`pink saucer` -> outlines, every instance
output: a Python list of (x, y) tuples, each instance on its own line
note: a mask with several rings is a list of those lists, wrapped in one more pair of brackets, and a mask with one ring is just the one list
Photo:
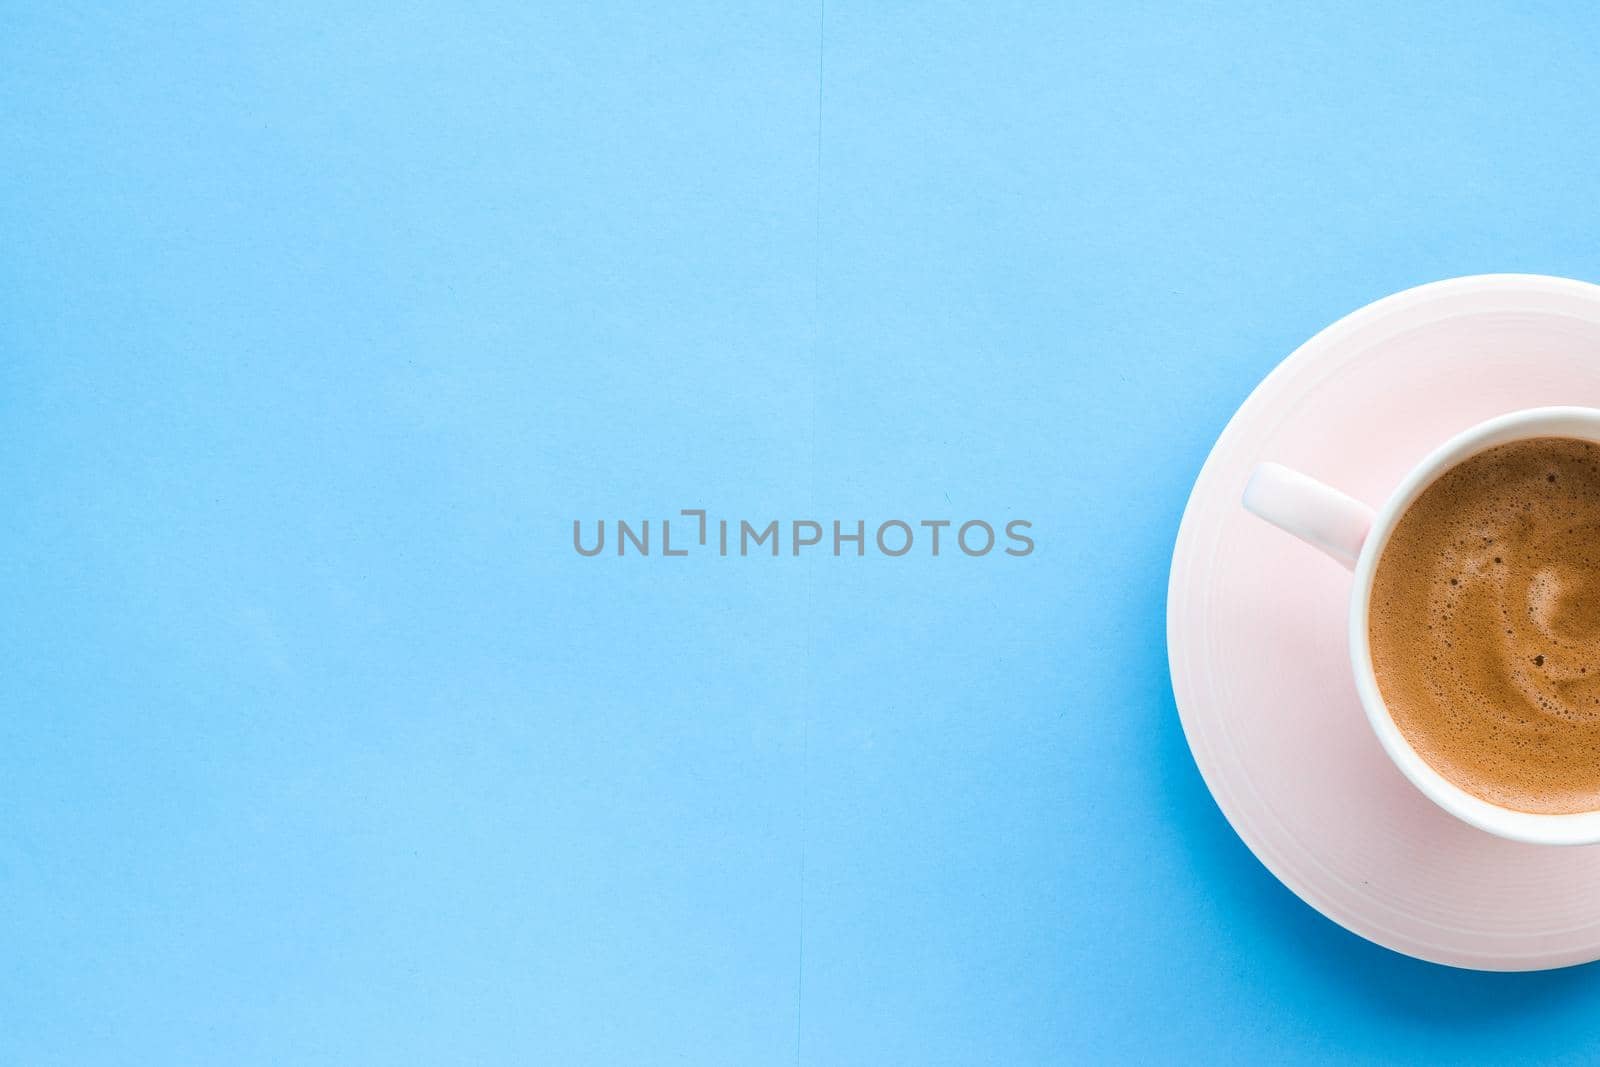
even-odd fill
[(1355, 312), (1312, 338), (1272, 372), (1238, 410), (1215, 445), (1192, 491), (1176, 543), (1168, 596), (1168, 647), (1176, 702), (1192, 753), (1215, 799), (1241, 838), (1284, 884), (1327, 917), (1378, 944), (1432, 962), (1489, 970), (1533, 970), (1600, 960), (1600, 846), (1566, 848), (1517, 844), (1469, 827), (1436, 807), (1402, 777), (1373, 737), (1356, 694), (1344, 642), (1350, 576), (1341, 566), (1242, 510), (1239, 500), (1249, 473), (1259, 460), (1277, 460), (1378, 506), (1410, 467), (1444, 439), (1493, 415), (1542, 405), (1600, 405), (1600, 286), (1538, 275), (1487, 275), (1440, 282), (1396, 294)]

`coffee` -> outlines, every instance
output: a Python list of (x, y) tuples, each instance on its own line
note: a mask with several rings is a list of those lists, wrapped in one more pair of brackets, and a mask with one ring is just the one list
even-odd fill
[(1374, 671), (1385, 706), (1411, 747), (1440, 774), (1467, 792), (1504, 808), (1547, 814), (1600, 810), (1600, 445), (1572, 438), (1541, 437), (1498, 446), (1466, 459), (1429, 485), (1397, 522), (1376, 568), (1368, 621)]

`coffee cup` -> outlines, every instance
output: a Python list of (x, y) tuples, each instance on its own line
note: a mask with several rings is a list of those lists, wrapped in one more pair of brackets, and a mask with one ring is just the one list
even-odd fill
[(1410, 742), (1386, 704), (1375, 672), (1370, 620), (1374, 587), (1386, 547), (1406, 512), (1438, 479), (1473, 457), (1502, 445), (1542, 438), (1566, 438), (1600, 444), (1600, 408), (1552, 407), (1519, 411), (1488, 420), (1444, 442), (1412, 469), (1377, 511), (1334, 488), (1276, 463), (1260, 463), (1244, 490), (1243, 505), (1249, 511), (1326, 553), (1354, 573), (1348, 615), (1348, 645), (1355, 685), (1369, 723), (1385, 752), (1407, 779), (1436, 805), (1472, 826), (1507, 839), (1536, 844), (1569, 845), (1600, 843), (1600, 809), (1555, 813), (1521, 810), (1488, 801), (1444, 776)]

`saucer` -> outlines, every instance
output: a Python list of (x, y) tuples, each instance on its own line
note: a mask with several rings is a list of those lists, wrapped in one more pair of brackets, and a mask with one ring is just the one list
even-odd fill
[(1400, 775), (1371, 731), (1356, 692), (1345, 639), (1351, 576), (1335, 562), (1241, 509), (1240, 497), (1253, 466), (1263, 459), (1287, 464), (1376, 507), (1431, 448), (1479, 421), (1517, 409), (1553, 405), (1600, 406), (1600, 286), (1540, 275), (1485, 275), (1434, 283), (1390, 296), (1349, 315), (1312, 338), (1267, 376), (1228, 423), (1197, 478), (1176, 541), (1168, 594), (1168, 648), (1175, 698), (1188, 743), (1210, 791), (1239, 836), (1277, 879), (1325, 916), (1367, 939), (1410, 956), (1459, 967), (1510, 971), (1560, 967), (1600, 959), (1600, 846), (1556, 847), (1509, 842), (1468, 826), (1436, 807)]

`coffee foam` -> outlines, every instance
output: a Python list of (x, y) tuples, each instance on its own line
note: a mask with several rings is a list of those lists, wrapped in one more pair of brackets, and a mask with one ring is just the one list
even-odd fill
[(1368, 614), (1375, 677), (1389, 711), (1407, 741), (1435, 770), (1467, 792), (1503, 807), (1542, 814), (1600, 810), (1600, 446), (1571, 438), (1538, 438), (1500, 446), (1469, 458), (1433, 482), (1404, 513), (1385, 547), (1377, 568)]

